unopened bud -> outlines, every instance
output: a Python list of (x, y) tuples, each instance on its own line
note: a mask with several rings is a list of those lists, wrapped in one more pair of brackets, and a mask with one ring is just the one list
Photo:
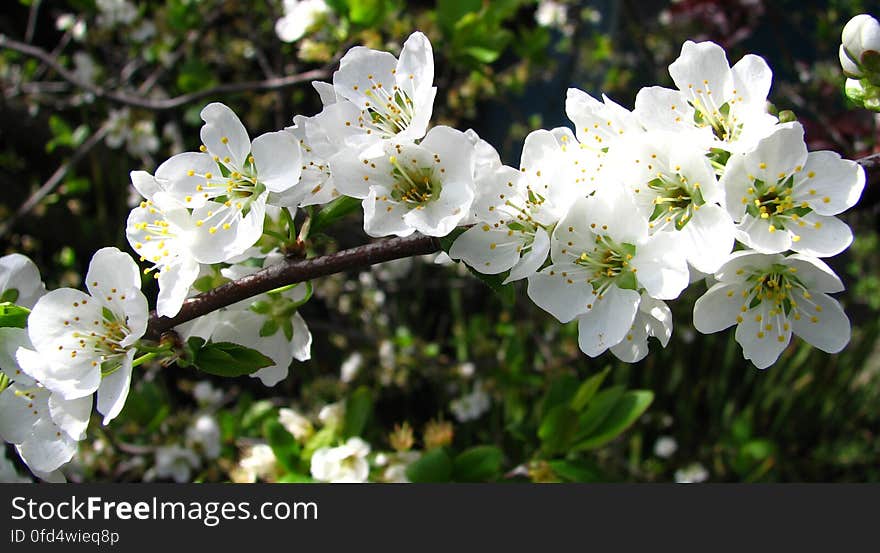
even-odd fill
[(454, 430), (451, 423), (444, 421), (430, 421), (426, 426), (423, 435), (423, 441), (425, 445), (425, 449), (432, 449), (449, 445), (453, 442)]

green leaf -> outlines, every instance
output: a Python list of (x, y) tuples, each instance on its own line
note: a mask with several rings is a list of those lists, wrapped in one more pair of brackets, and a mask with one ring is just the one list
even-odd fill
[(623, 394), (625, 390), (623, 386), (614, 386), (598, 392), (587, 406), (585, 411), (580, 414), (578, 421), (578, 432), (575, 441), (580, 441), (590, 436), (602, 423), (611, 412), (617, 402)]
[(226, 377), (235, 377), (248, 375), (260, 369), (274, 364), (273, 360), (256, 350), (237, 344), (229, 342), (206, 343), (194, 354), (193, 363), (200, 371), (210, 374)]
[(538, 431), (538, 436), (542, 442), (542, 446), (546, 453), (551, 454), (567, 451), (569, 445), (572, 441), (577, 431), (578, 423), (577, 413), (566, 405), (557, 405), (550, 410), (543, 419)]
[(458, 482), (484, 482), (494, 480), (500, 476), (503, 457), (502, 451), (496, 446), (483, 445), (473, 447), (459, 454), (454, 460), (454, 479)]
[(560, 479), (570, 482), (600, 482), (604, 480), (602, 473), (594, 464), (583, 460), (571, 461), (559, 459), (560, 460), (552, 460), (548, 463), (553, 471)]
[(578, 388), (578, 381), (576, 377), (569, 374), (565, 374), (553, 380), (550, 384), (541, 404), (541, 416), (545, 416), (552, 408), (558, 405), (567, 404), (572, 400)]
[(437, 0), (436, 5), (437, 22), (445, 33), (451, 33), (458, 21), (468, 13), (479, 11), (482, 7), (482, 0)]
[(345, 411), (343, 427), (343, 435), (345, 438), (361, 436), (372, 413), (373, 407), (373, 402), (370, 390), (364, 386), (360, 386), (352, 395), (348, 397), (345, 403)]
[(315, 215), (311, 223), (311, 232), (316, 232), (322, 230), (333, 223), (337, 220), (361, 208), (362, 200), (345, 196), (341, 196), (328, 204)]
[(25, 328), (30, 311), (29, 309), (5, 301), (4, 303), (0, 303), (0, 327), (6, 327)]
[(315, 483), (316, 481), (309, 476), (293, 472), (290, 472), (283, 475), (275, 481), (278, 483), (291, 483), (295, 484), (306, 483)]
[(266, 420), (263, 424), (263, 435), (275, 456), (287, 472), (298, 472), (300, 464), (301, 447), (292, 434), (289, 433), (275, 418)]
[(301, 455), (301, 459), (305, 462), (309, 462), (315, 451), (321, 448), (333, 445), (336, 439), (336, 429), (332, 427), (325, 427), (313, 435), (306, 443)]
[(582, 383), (575, 394), (570, 403), (572, 409), (579, 412), (584, 409), (594, 396), (610, 371), (610, 366), (599, 373), (589, 378)]
[(0, 303), (10, 303), (14, 304), (17, 300), (19, 296), (19, 291), (14, 288), (10, 288), (2, 292), (4, 293), (0, 294)]
[(274, 407), (271, 401), (267, 400), (262, 400), (251, 403), (242, 414), (241, 423), (241, 427), (243, 434), (251, 434), (261, 430), (261, 426), (264, 421), (271, 416), (275, 415)]
[(632, 390), (624, 393), (616, 403), (611, 411), (598, 428), (591, 434), (589, 438), (575, 445), (575, 449), (592, 449), (603, 445), (620, 435), (641, 416), (653, 401), (653, 392), (646, 390)]
[(452, 480), (453, 462), (443, 448), (437, 448), (427, 452), (420, 458), (408, 466), (406, 470), (406, 476), (412, 482), (416, 483), (439, 482), (448, 482)]

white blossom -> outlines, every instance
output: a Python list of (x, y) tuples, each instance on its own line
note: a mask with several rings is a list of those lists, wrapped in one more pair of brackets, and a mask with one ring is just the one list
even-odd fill
[(86, 276), (86, 284), (89, 294), (70, 288), (53, 290), (42, 297), (33, 308), (28, 321), (28, 334), (34, 349), (20, 348), (17, 353), (17, 360), (23, 370), (53, 392), (68, 400), (86, 397), (97, 391), (97, 408), (104, 416), (104, 425), (114, 418), (122, 408), (128, 393), (136, 344), (146, 330), (148, 314), (147, 301), (140, 289), (140, 273), (132, 258), (115, 248), (103, 248), (93, 255)]
[(444, 236), (468, 216), (473, 202), (474, 146), (463, 132), (444, 126), (439, 126), (432, 129), (418, 145), (388, 141), (380, 142), (361, 151), (355, 156), (344, 150), (331, 159), (331, 167), (336, 177), (336, 186), (342, 194), (363, 200), (364, 218), (364, 229), (369, 235), (377, 237), (390, 235), (407, 236), (416, 231), (432, 236)]
[(284, 16), (277, 20), (275, 26), (276, 33), (283, 42), (295, 42), (305, 35), (307, 31), (325, 15), (330, 13), (330, 8), (324, 0), (283, 0)]
[(736, 238), (753, 249), (765, 253), (779, 253), (789, 249), (812, 256), (823, 257), (836, 255), (848, 247), (852, 240), (852, 233), (847, 225), (834, 216), (853, 206), (859, 199), (865, 184), (864, 169), (853, 161), (841, 159), (838, 154), (828, 151), (808, 152), (803, 139), (803, 128), (798, 122), (779, 125), (749, 153), (731, 156), (720, 183), (725, 192), (725, 207), (737, 224)]
[(343, 444), (336, 447), (321, 447), (312, 454), (310, 471), (313, 478), (320, 481), (334, 483), (362, 483), (367, 481), (369, 474), (369, 464), (366, 457), (370, 452), (370, 446), (359, 437), (351, 437)]
[(843, 283), (822, 260), (798, 254), (788, 256), (742, 251), (733, 254), (714, 276), (718, 281), (696, 303), (694, 309), (694, 325), (701, 333), (713, 333), (737, 324), (735, 337), (743, 349), (744, 356), (760, 369), (771, 366), (788, 345), (793, 333), (819, 349), (829, 353), (838, 353), (850, 340), (850, 323), (839, 303), (827, 294), (843, 291)]
[(0, 257), (0, 302), (10, 302), (26, 308), (33, 308), (39, 298), (45, 294), (46, 290), (37, 267), (29, 258), (21, 254), (14, 253)]
[(649, 129), (668, 130), (682, 133), (695, 132), (707, 146), (730, 152), (744, 152), (750, 150), (756, 142), (771, 132), (778, 119), (766, 112), (766, 101), (772, 81), (772, 71), (763, 59), (754, 55), (746, 55), (731, 68), (723, 48), (714, 43), (685, 41), (680, 55), (669, 67), (669, 72), (678, 90), (674, 90), (655, 86), (642, 89), (636, 97), (635, 112), (643, 125)]

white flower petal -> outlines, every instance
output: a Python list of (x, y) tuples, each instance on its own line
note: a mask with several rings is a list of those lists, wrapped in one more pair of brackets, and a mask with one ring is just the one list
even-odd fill
[[(517, 233), (510, 237), (507, 230), (494, 229), (485, 224), (479, 224), (472, 227), (460, 235), (453, 243), (449, 251), (450, 258), (460, 259), (477, 271), (484, 274), (496, 274), (509, 270), (520, 261), (520, 255), (518, 250), (524, 242), (524, 237)], [(549, 237), (546, 244), (549, 252)]]
[(18, 295), (13, 303), (31, 309), (40, 297), (45, 294), (46, 290), (37, 267), (29, 258), (21, 254), (13, 253), (0, 258), (0, 294), (9, 290), (17, 290)]
[(756, 218), (747, 214), (736, 228), (736, 239), (759, 252), (768, 254), (784, 252), (792, 247), (792, 237), (788, 230), (772, 226), (769, 219)]
[(809, 213), (802, 218), (803, 225), (792, 226), (792, 232), (799, 236), (800, 240), (791, 244), (791, 249), (797, 252), (816, 257), (830, 257), (838, 254), (845, 250), (852, 243), (853, 237), (851, 229), (838, 218), (831, 216), (823, 216), (813, 213)]
[(47, 473), (54, 471), (64, 464), (70, 461), (77, 449), (77, 441), (71, 438), (64, 432), (59, 433), (58, 427), (47, 417), (38, 422), (33, 428), (33, 434), (24, 442), (17, 447), (18, 453), (32, 471)]
[(840, 279), (826, 263), (819, 259), (801, 254), (793, 254), (785, 258), (784, 264), (795, 269), (797, 278), (810, 290), (826, 293), (834, 293), (844, 291), (844, 285)]
[(162, 191), (163, 189), (160, 183), (153, 175), (145, 171), (131, 171), (130, 176), (131, 182), (133, 186), (141, 196), (150, 201), (156, 193)]
[(717, 283), (710, 288), (706, 293), (697, 300), (694, 306), (693, 319), (694, 326), (700, 333), (709, 334), (721, 331), (731, 326), (737, 322), (736, 318), (741, 314), (740, 310), (743, 304), (742, 292), (747, 289), (745, 285), (738, 283), (733, 284)]
[(258, 176), (258, 180), (264, 184), (270, 192), (280, 193), (294, 186), (299, 182), (302, 169), (302, 154), (300, 146), (293, 135), (286, 131), (265, 133), (253, 140), (252, 150)]
[(4, 327), (0, 329), (0, 371), (8, 377), (10, 381), (18, 383), (24, 386), (29, 386), (34, 385), (34, 380), (22, 371), (16, 358), (16, 352), (20, 347), (30, 348), (32, 345), (25, 329), (10, 327)]
[(230, 157), (230, 165), (239, 171), (244, 168), (251, 149), (251, 141), (245, 128), (236, 114), (228, 106), (215, 102), (207, 105), (201, 112), (200, 117), (206, 123), (201, 127), (200, 136), (210, 155), (215, 156), (222, 160), (226, 157)]
[(293, 333), (293, 339), (291, 343), (293, 350), (293, 358), (299, 361), (308, 361), (311, 357), (311, 352), (312, 336), (306, 322), (297, 311), (292, 317)]
[[(794, 333), (815, 347), (828, 353), (838, 353), (849, 343), (851, 332), (850, 321), (837, 301), (823, 293), (814, 293), (809, 301), (801, 299), (798, 306), (804, 313), (799, 320), (796, 316), (792, 322)], [(820, 307), (821, 311), (815, 309)]]
[(631, 327), (637, 311), (640, 299), (639, 293), (633, 290), (622, 290), (616, 286), (611, 286), (598, 298), (594, 300), (593, 308), (586, 313), (578, 317), (578, 341), (580, 349), (590, 357), (596, 357), (610, 347), (615, 345), (625, 338)]
[(865, 185), (865, 173), (863, 168), (854, 161), (841, 159), (838, 153), (827, 151), (809, 152), (804, 168), (796, 177), (792, 197), (797, 204), (805, 200), (816, 213), (828, 216), (838, 214), (852, 207), (858, 202)]
[[(221, 174), (220, 169), (208, 153), (186, 152), (173, 156), (159, 166), (156, 172), (156, 178), (165, 192), (186, 207), (195, 209), (200, 207), (213, 195), (220, 195), (219, 189), (225, 191), (225, 185), (218, 185)], [(210, 182), (215, 184), (210, 192), (200, 190), (199, 187), (206, 188), (205, 185)], [(210, 174), (211, 178), (205, 178)]]
[(682, 242), (681, 246), (686, 254), (688, 262), (699, 271), (706, 273), (714, 273), (728, 258), (734, 245), (735, 226), (728, 213), (719, 206), (712, 204), (704, 204), (694, 215), (693, 219), (688, 222), (682, 230), (680, 234)]
[(102, 424), (106, 425), (120, 413), (126, 401), (130, 387), (132, 371), (132, 363), (135, 354), (135, 350), (129, 350), (126, 355), (120, 367), (112, 373), (104, 377), (97, 392), (97, 410), (104, 415)]
[(410, 226), (422, 233), (429, 236), (444, 236), (450, 233), (469, 213), (473, 197), (473, 192), (469, 182), (454, 181), (443, 183), (440, 197), (423, 205), (411, 210), (404, 215), (404, 221)]
[(387, 200), (388, 192), (380, 188), (374, 188), (369, 191), (368, 196), (363, 200), (362, 205), (364, 212), (364, 232), (373, 237), (381, 237), (393, 234), (399, 236), (408, 236), (414, 232), (414, 228), (404, 221), (404, 216), (409, 212), (405, 204)]
[(48, 407), (52, 421), (71, 438), (75, 440), (81, 440), (85, 438), (85, 432), (88, 425), (92, 407), (92, 396), (87, 396), (71, 400), (65, 400), (57, 394), (50, 394), (48, 401)]
[(507, 284), (530, 276), (536, 272), (546, 261), (550, 251), (550, 238), (543, 228), (538, 228), (535, 233), (534, 240), (530, 249), (512, 269), (508, 277), (504, 280), (503, 284)]
[(596, 297), (592, 288), (586, 281), (587, 275), (583, 268), (571, 263), (564, 264), (556, 263), (528, 277), (528, 294), (534, 303), (555, 317), (562, 323), (566, 323), (589, 310), (587, 306), (592, 304)]
[(670, 233), (661, 233), (653, 236), (646, 242), (637, 246), (635, 255), (631, 262), (633, 269), (637, 271), (638, 282), (646, 289), (649, 295), (657, 299), (676, 299), (689, 282), (689, 273), (686, 260), (678, 238)]
[(744, 357), (752, 362), (758, 369), (765, 369), (774, 363), (789, 344), (791, 336), (791, 329), (786, 330), (784, 326), (787, 322), (784, 315), (769, 316), (770, 308), (763, 302), (759, 307), (754, 308), (743, 314), (743, 322), (738, 325), (735, 334), (736, 339), (743, 349)]
[(163, 268), (159, 273), (158, 283), (160, 288), (156, 305), (156, 311), (159, 316), (170, 317), (177, 315), (193, 284), (199, 275), (201, 265), (193, 259), (188, 257), (183, 257)]

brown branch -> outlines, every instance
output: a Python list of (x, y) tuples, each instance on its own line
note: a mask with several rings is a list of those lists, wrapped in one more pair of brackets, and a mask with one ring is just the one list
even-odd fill
[(441, 246), (436, 238), (415, 234), (408, 237), (386, 239), (324, 256), (304, 260), (290, 259), (186, 300), (178, 314), (174, 318), (160, 317), (153, 311), (150, 316), (146, 337), (156, 339), (164, 332), (178, 325), (237, 302), (280, 287), (348, 270), (366, 267), (388, 261), (437, 252)]
[(54, 70), (60, 76), (72, 84), (91, 93), (96, 97), (125, 105), (156, 111), (171, 110), (204, 98), (218, 95), (250, 91), (258, 91), (277, 90), (304, 82), (327, 78), (330, 74), (330, 66), (297, 74), (263, 80), (221, 84), (214, 87), (166, 99), (152, 99), (103, 88), (80, 80), (70, 71), (59, 64), (57, 59), (43, 49), (11, 39), (0, 33), (0, 47), (10, 49), (40, 60)]

